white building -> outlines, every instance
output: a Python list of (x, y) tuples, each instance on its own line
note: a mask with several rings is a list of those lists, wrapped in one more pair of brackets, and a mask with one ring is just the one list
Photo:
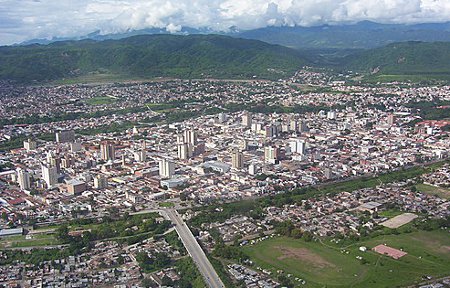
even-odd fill
[(174, 174), (175, 170), (175, 166), (174, 162), (171, 161), (166, 159), (161, 159), (159, 162), (159, 175), (164, 178), (171, 178)]

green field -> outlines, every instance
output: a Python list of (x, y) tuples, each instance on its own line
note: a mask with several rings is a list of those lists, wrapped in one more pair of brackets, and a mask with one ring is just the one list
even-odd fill
[(175, 206), (175, 204), (171, 202), (162, 202), (158, 204), (160, 207), (169, 208), (171, 208)]
[(90, 105), (104, 105), (113, 103), (117, 101), (117, 99), (110, 97), (106, 97), (108, 96), (103, 97), (99, 96), (99, 97), (90, 98), (86, 100), (86, 103)]
[(431, 195), (435, 195), (442, 198), (446, 199), (450, 199), (450, 189), (438, 187), (433, 186), (425, 184), (417, 184), (416, 187), (417, 190), (423, 193)]
[[(420, 231), (407, 234), (381, 236), (365, 241), (360, 242), (345, 248), (343, 253), (340, 248), (328, 240), (324, 240), (323, 244), (319, 242), (307, 242), (295, 239), (282, 237), (269, 239), (254, 245), (243, 247), (244, 251), (256, 265), (272, 271), (275, 276), (278, 269), (308, 281), (303, 287), (396, 287), (421, 282), (422, 275), (430, 275), (436, 277), (450, 274), (450, 238), (447, 231), (438, 230), (430, 232)], [(370, 248), (383, 243), (395, 248), (402, 249), (409, 254), (398, 260), (392, 259), (386, 256), (382, 256), (372, 251), (360, 252), (358, 248), (364, 246)], [(367, 263), (363, 264), (356, 256), (362, 256)]]
[(34, 235), (32, 239), (26, 239), (24, 235), (1, 238), (0, 243), (0, 249), (7, 248), (28, 247), (43, 246), (47, 246), (63, 244), (52, 235), (41, 234), (39, 235)]

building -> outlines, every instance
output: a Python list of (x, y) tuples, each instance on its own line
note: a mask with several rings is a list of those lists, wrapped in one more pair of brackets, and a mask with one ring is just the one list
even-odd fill
[(159, 162), (159, 175), (164, 178), (171, 178), (174, 174), (175, 170), (175, 166), (174, 162), (171, 161), (166, 159), (161, 159)]
[(37, 147), (37, 142), (31, 139), (28, 139), (23, 142), (24, 147), (28, 152), (32, 150), (35, 150)]
[(306, 153), (306, 144), (303, 140), (297, 139), (296, 139), (289, 142), (289, 146), (291, 150), (292, 153), (296, 153), (301, 155), (305, 155)]
[(56, 138), (56, 142), (61, 143), (69, 142), (73, 142), (75, 139), (75, 132), (72, 130), (67, 130), (65, 131), (59, 131), (55, 133)]
[(244, 166), (244, 158), (243, 153), (237, 150), (234, 150), (232, 153), (232, 168), (237, 169), (242, 169)]
[(178, 178), (174, 178), (162, 180), (160, 182), (161, 187), (164, 187), (168, 189), (173, 188), (184, 185), (187, 181), (187, 178), (181, 177), (176, 177)]
[(134, 160), (138, 162), (145, 162), (146, 160), (146, 154), (145, 150), (142, 150), (134, 152)]
[(225, 113), (219, 113), (218, 116), (218, 121), (219, 123), (223, 123), (226, 122), (227, 118), (227, 114)]
[(193, 153), (192, 149), (192, 145), (189, 143), (181, 143), (183, 144), (178, 144), (178, 149), (177, 154), (178, 152), (178, 158), (182, 160), (186, 160), (192, 157)]
[(246, 111), (245, 111), (242, 117), (242, 125), (248, 128), (250, 128), (252, 124), (252, 114), (250, 112)]
[(256, 175), (258, 173), (259, 169), (257, 165), (253, 163), (249, 165), (248, 172), (251, 175)]
[(106, 177), (104, 175), (100, 174), (98, 174), (98, 175), (94, 177), (94, 188), (99, 189), (103, 189), (107, 187), (108, 186), (108, 182)]
[(279, 154), (279, 148), (275, 147), (265, 147), (265, 161), (266, 163), (270, 163), (274, 164), (277, 162)]
[(387, 122), (389, 126), (393, 126), (395, 124), (396, 120), (396, 119), (395, 115), (391, 113), (392, 114), (389, 114), (387, 118)]
[(82, 147), (81, 143), (79, 142), (74, 142), (70, 143), (70, 151), (73, 153), (81, 151)]
[(198, 140), (197, 137), (197, 132), (195, 130), (191, 129), (189, 130), (185, 130), (183, 135), (184, 139), (183, 138), (184, 142), (182, 143), (187, 143), (193, 145), (191, 146), (197, 145)]
[(115, 158), (115, 148), (114, 144), (108, 141), (102, 141), (100, 145), (101, 159), (105, 161), (114, 160)]
[(73, 195), (79, 195), (86, 190), (86, 183), (77, 179), (72, 179), (66, 182), (68, 194), (69, 193)]
[(47, 186), (47, 188), (51, 188), (58, 183), (58, 175), (56, 167), (49, 164), (42, 164), (41, 168), (42, 170), (42, 177), (45, 182), (46, 182)]
[(219, 173), (227, 173), (230, 169), (230, 165), (228, 164), (217, 161), (209, 161), (204, 163), (200, 166), (204, 169), (209, 169), (213, 171), (215, 171)]
[(29, 173), (24, 170), (20, 168), (18, 168), (17, 171), (17, 181), (19, 185), (19, 187), (23, 190), (29, 190), (31, 186), (30, 177)]

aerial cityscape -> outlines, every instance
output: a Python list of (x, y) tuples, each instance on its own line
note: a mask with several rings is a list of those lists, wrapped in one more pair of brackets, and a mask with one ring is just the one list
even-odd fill
[[(403, 1), (393, 1), (383, 12), (363, 1), (337, 1), (342, 6), (314, 11), (306, 1), (256, 3), (244, 13), (235, 1), (195, 2), (193, 8), (180, 3), (180, 9), (171, 11), (172, 1), (154, 1), (166, 19), (142, 1), (91, 1), (85, 4), (26, 2), (0, 10), (2, 17), (0, 49), (0, 287), (249, 287), (253, 288), (310, 287), (401, 287), (450, 288), (450, 21), (450, 11), (443, 1), (420, 1), (420, 8), (402, 6)], [(59, 17), (74, 16), (65, 24)], [(34, 31), (27, 20), (37, 25)], [(359, 12), (357, 4), (367, 8)]]

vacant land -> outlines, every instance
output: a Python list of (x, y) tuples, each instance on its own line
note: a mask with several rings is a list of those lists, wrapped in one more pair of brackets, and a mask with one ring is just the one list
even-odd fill
[(403, 213), (403, 214), (396, 216), (380, 224), (391, 229), (398, 228), (412, 221), (418, 217), (418, 216), (412, 213)]
[[(344, 248), (339, 247), (325, 239), (323, 243), (317, 242), (307, 242), (290, 238), (281, 237), (266, 240), (255, 245), (242, 248), (258, 266), (271, 270), (275, 276), (278, 269), (304, 279), (308, 282), (304, 287), (397, 287), (420, 282), (423, 275), (439, 276), (448, 275), (450, 270), (450, 238), (447, 231), (440, 230), (428, 232), (422, 231), (406, 234), (382, 236), (360, 242)], [(384, 244), (397, 249), (402, 249), (409, 254), (397, 260), (381, 255), (369, 250), (380, 244)], [(360, 246), (365, 246), (370, 249), (365, 252), (358, 251)], [(364, 260), (358, 260), (356, 256), (361, 256)]]
[(416, 187), (417, 190), (423, 193), (425, 193), (431, 195), (435, 195), (445, 199), (450, 199), (450, 189), (446, 188), (436, 187), (431, 185), (423, 184), (417, 184)]
[(113, 103), (117, 101), (115, 98), (111, 97), (106, 97), (108, 96), (102, 97), (99, 96), (99, 97), (90, 98), (86, 100), (86, 103), (90, 105), (104, 105)]

